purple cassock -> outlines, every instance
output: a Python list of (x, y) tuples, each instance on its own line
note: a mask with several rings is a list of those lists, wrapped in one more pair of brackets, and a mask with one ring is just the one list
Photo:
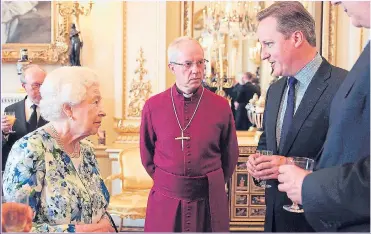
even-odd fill
[[(142, 162), (149, 175), (153, 178), (154, 184), (149, 196), (144, 230), (150, 232), (203, 232), (207, 231), (220, 232), (229, 232), (228, 200), (225, 190), (225, 183), (231, 176), (237, 163), (239, 153), (235, 125), (230, 107), (227, 100), (200, 86), (191, 98), (185, 98), (175, 86), (151, 98), (144, 104), (140, 133), (140, 148)], [(189, 125), (184, 131), (182, 141), (182, 132), (179, 125), (180, 124), (182, 129)], [(179, 124), (174, 111), (175, 107), (179, 120)]]

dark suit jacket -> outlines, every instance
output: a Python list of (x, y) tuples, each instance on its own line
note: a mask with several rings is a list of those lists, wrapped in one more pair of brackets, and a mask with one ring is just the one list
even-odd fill
[[(27, 125), (25, 113), (25, 100), (27, 97), (23, 100), (15, 103), (5, 108), (4, 112), (11, 111), (15, 112), (16, 118), (16, 120), (13, 126), (13, 130), (17, 132), (15, 133), (10, 133), (8, 139), (9, 140), (5, 140), (3, 133), (2, 136), (2, 170), (4, 171), (8, 155), (14, 143), (19, 139), (29, 133), (27, 129)], [(40, 116), (38, 123), (38, 128), (44, 125), (48, 122), (45, 120)]]
[[(354, 162), (358, 160), (370, 157), (370, 42), (368, 44), (355, 64), (335, 96), (331, 107), (330, 120), (330, 125), (325, 144), (316, 169), (332, 167)], [(370, 229), (370, 182), (368, 177), (368, 188), (364, 188), (365, 184), (360, 181), (359, 177), (369, 175), (370, 171), (369, 166), (369, 159), (367, 159), (368, 163), (367, 171), (358, 166), (354, 167), (351, 172), (345, 171), (347, 167), (342, 169), (326, 170), (326, 174), (319, 172), (305, 180), (303, 186), (303, 198), (305, 213), (308, 220), (317, 231), (341, 231), (351, 228), (352, 231), (363, 231), (367, 228), (368, 233)], [(313, 191), (309, 189), (318, 186), (322, 189), (319, 191)], [(333, 206), (330, 210), (327, 206), (332, 204)], [(343, 175), (343, 177), (335, 178), (333, 177)], [(318, 205), (322, 204), (323, 208)]]
[[(329, 110), (332, 99), (346, 76), (347, 71), (331, 65), (323, 58), (323, 62), (312, 79), (298, 108), (293, 118), (292, 124), (282, 147), (279, 150), (276, 143), (276, 124), (282, 96), (287, 82), (287, 78), (282, 78), (271, 85), (267, 92), (263, 132), (259, 141), (258, 149), (265, 149), (272, 150), (274, 154), (286, 156), (298, 156), (302, 157), (315, 158), (320, 151), (324, 143), (328, 127)], [(267, 182), (273, 186), (265, 190), (266, 194), (266, 203), (267, 207), (265, 221), (265, 231), (269, 232), (273, 231), (284, 232), (307, 232), (314, 231), (307, 222), (303, 214), (298, 214), (285, 211), (282, 207), (283, 205), (292, 204), (291, 200), (287, 197), (286, 193), (279, 192), (277, 186), (279, 181), (273, 180)]]
[[(248, 82), (246, 84), (242, 85), (236, 85), (235, 91), (236, 93), (236, 99), (235, 101), (239, 103), (239, 105), (235, 113), (235, 118), (236, 130), (248, 130), (251, 125), (252, 125), (248, 118), (246, 106), (253, 97), (254, 93), (258, 93), (258, 89), (252, 83)], [(234, 107), (234, 103), (232, 106)]]

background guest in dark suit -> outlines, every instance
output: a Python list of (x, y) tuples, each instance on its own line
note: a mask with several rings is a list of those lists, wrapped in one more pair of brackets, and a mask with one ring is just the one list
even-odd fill
[(263, 156), (251, 155), (247, 164), (249, 173), (253, 176), (264, 180), (270, 179), (268, 182), (272, 187), (265, 190), (267, 207), (265, 221), (265, 232), (309, 232), (314, 231), (305, 218), (304, 214), (291, 213), (283, 209), (283, 205), (293, 204), (285, 193), (279, 192), (277, 186), (278, 166), (286, 163), (287, 157), (296, 156), (314, 158), (321, 149), (325, 140), (328, 127), (329, 108), (333, 97), (346, 76), (347, 71), (331, 65), (316, 52), (316, 40), (314, 19), (300, 2), (277, 2), (260, 12), (257, 16), (259, 22), (257, 34), (262, 46), (262, 59), (267, 60), (271, 63), (273, 76), (284, 76), (269, 87), (267, 92), (264, 118), (263, 133), (260, 138), (258, 149), (263, 150), (273, 150), (273, 156)]
[[(305, 215), (308, 221), (316, 231), (325, 232), (370, 232), (370, 41), (365, 48), (336, 94), (331, 105), (330, 123), (325, 144), (314, 173), (310, 173), (292, 165), (281, 166), (279, 172), (280, 190), (287, 193), (290, 199), (303, 205)], [(342, 5), (355, 27), (370, 28), (370, 2), (338, 2), (333, 3)]]
[(235, 110), (235, 114), (236, 130), (248, 130), (251, 125), (252, 125), (248, 118), (246, 106), (253, 97), (253, 96), (256, 92), (260, 96), (260, 92), (257, 87), (252, 84), (252, 81), (254, 77), (253, 73), (247, 72), (242, 75), (242, 76), (239, 82), (239, 85), (236, 85), (235, 88), (234, 92), (236, 93), (236, 97), (234, 103), (233, 103)]
[[(9, 106), (5, 108), (4, 112), (15, 112), (16, 121), (12, 127), (10, 123), (6, 117), (2, 116), (1, 122), (2, 132), (2, 171), (4, 170), (7, 158), (10, 150), (13, 145), (16, 141), (30, 132), (34, 131), (37, 128), (47, 123), (40, 115), (40, 111), (38, 105), (40, 101), (41, 97), (39, 89), (43, 82), (46, 76), (46, 72), (41, 68), (37, 65), (32, 64), (24, 69), (24, 78), (21, 78), (22, 87), (24, 88), (27, 94), (24, 100), (20, 101)], [(14, 133), (9, 133), (11, 126)]]

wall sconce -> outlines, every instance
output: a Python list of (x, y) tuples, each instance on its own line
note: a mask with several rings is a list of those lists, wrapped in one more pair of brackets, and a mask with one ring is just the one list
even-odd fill
[(93, 1), (89, 1), (87, 6), (84, 6), (85, 2), (74, 1), (73, 6), (74, 14), (77, 15), (81, 15), (88, 16), (91, 12), (93, 4)]
[(68, 16), (73, 15), (78, 19), (80, 15), (88, 16), (91, 12), (93, 4), (94, 4), (93, 1), (86, 2), (82, 1), (73, 1), (72, 4), (65, 4), (67, 3), (63, 2), (64, 3), (58, 2), (59, 9), (59, 13), (63, 16)]

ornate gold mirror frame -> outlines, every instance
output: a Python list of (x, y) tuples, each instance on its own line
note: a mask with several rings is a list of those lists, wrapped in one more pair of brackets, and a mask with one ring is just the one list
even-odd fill
[[(318, 22), (322, 24), (321, 41), (321, 52), (322, 56), (326, 58), (331, 64), (336, 65), (336, 29), (337, 11), (335, 6), (331, 5), (332, 3), (323, 1), (322, 4), (322, 22)], [(181, 4), (181, 36), (189, 36), (193, 37), (193, 25), (194, 5), (194, 1), (182, 1)], [(243, 131), (237, 131), (237, 136), (242, 137), (251, 137), (255, 135), (255, 132)], [(304, 4), (315, 4), (315, 2), (307, 2)]]
[(2, 44), (2, 62), (15, 62), (19, 59), (20, 55), (20, 49), (23, 48), (29, 49), (28, 50), (29, 59), (34, 62), (37, 63), (56, 64), (54, 63), (65, 64), (68, 62), (68, 56), (67, 54), (69, 46), (69, 35), (70, 17), (71, 13), (65, 11), (70, 8), (64, 6), (69, 2), (63, 2), (51, 1), (51, 40), (50, 44), (30, 44), (12, 43), (8, 43)]

